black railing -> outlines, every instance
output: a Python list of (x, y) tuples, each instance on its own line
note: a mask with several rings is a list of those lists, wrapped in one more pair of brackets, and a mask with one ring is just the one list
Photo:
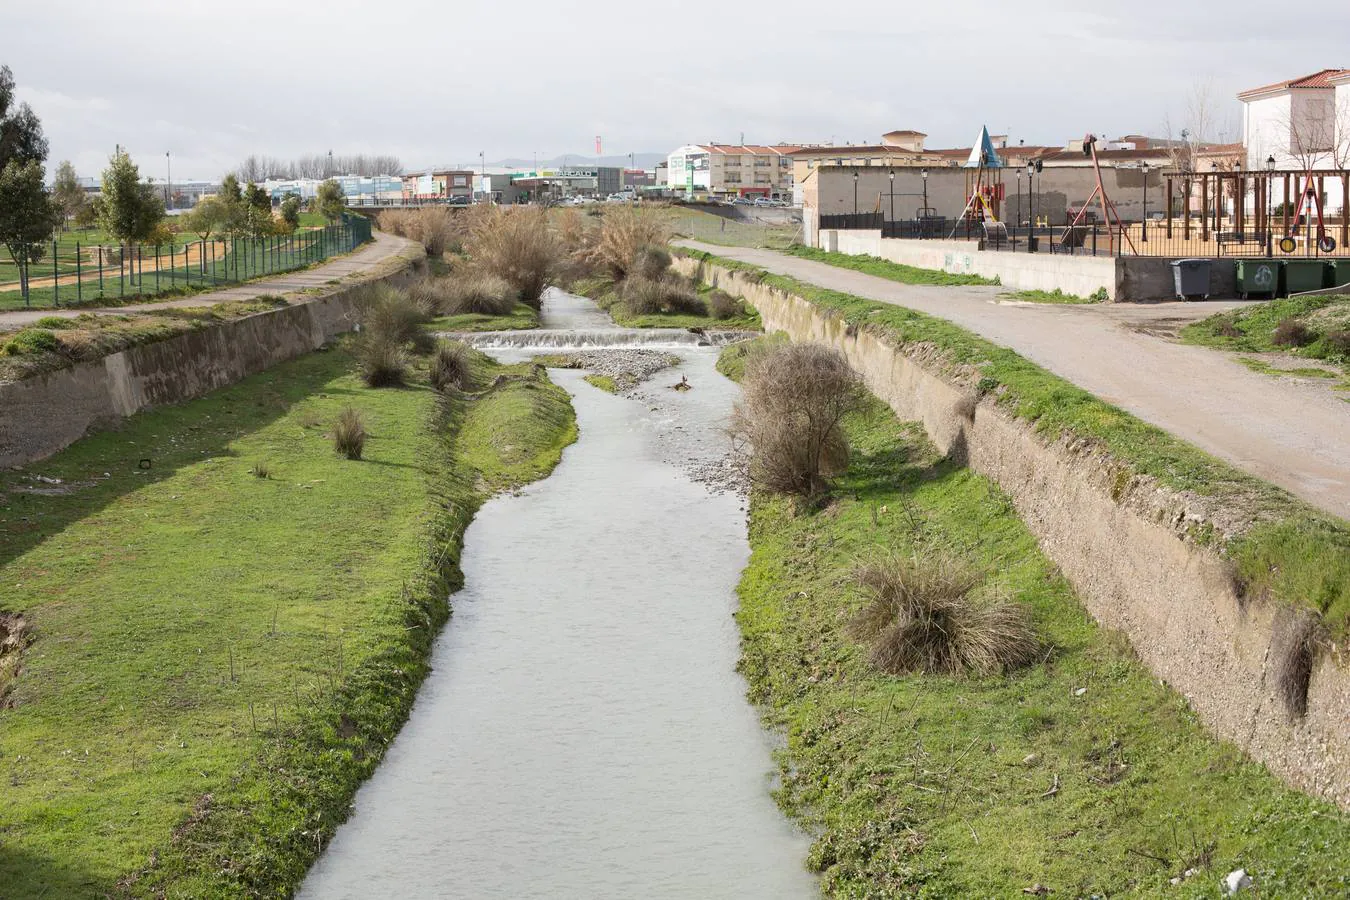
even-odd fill
[(851, 214), (820, 215), (820, 229), (825, 230), (881, 230), (884, 224), (882, 213), (853, 213)]

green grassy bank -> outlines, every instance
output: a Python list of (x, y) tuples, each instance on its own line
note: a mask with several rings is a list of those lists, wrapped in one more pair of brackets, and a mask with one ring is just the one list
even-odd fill
[(953, 274), (938, 270), (914, 267), (867, 255), (856, 255), (825, 251), (798, 244), (787, 249), (787, 254), (800, 258), (824, 263), (907, 284), (949, 286), (997, 285), (1000, 281), (976, 275)]
[[(776, 795), (782, 808), (817, 834), (807, 864), (822, 875), (824, 894), (842, 897), (1016, 897), (1028, 892), (1066, 897), (1148, 896), (1213, 897), (1224, 874), (1241, 866), (1253, 873), (1261, 897), (1340, 896), (1350, 889), (1350, 820), (1333, 807), (1290, 790), (1231, 746), (1208, 737), (1178, 694), (1160, 685), (1134, 657), (1125, 638), (1097, 627), (995, 484), (939, 457), (918, 423), (899, 423), (884, 404), (873, 398), (845, 423), (854, 454), (829, 506), (817, 512), (798, 512), (790, 502), (757, 493), (751, 500), (751, 559), (740, 584), (741, 669), (770, 723), (786, 730), (787, 745), (778, 755), (782, 785)], [(847, 635), (848, 622), (865, 601), (854, 580), (854, 567), (888, 552), (925, 555), (943, 549), (971, 561), (996, 588), (1028, 605), (1047, 650), (1035, 665), (1005, 677), (886, 676), (871, 668), (865, 649)], [(741, 348), (725, 350), (723, 370), (735, 377)]]
[[(0, 474), (0, 608), (24, 615), (31, 638), (1, 710), (0, 895), (64, 897), (143, 896), (206, 897), (286, 896), (348, 813), (350, 800), (406, 717), (455, 585), (462, 530), (488, 492), (547, 473), (576, 433), (566, 393), (530, 372), (477, 360), (479, 387), (509, 377), (483, 392), (440, 396), (425, 386), (422, 372), (408, 388), (372, 390), (355, 377), (352, 356), (341, 349), (301, 357), (193, 402), (139, 415), (24, 471)], [(360, 462), (336, 456), (326, 433), (339, 410), (350, 404), (362, 411), (369, 437)]]
[(1085, 440), (1109, 453), (1116, 468), (1115, 486), (1122, 497), (1141, 475), (1173, 490), (1192, 493), (1247, 519), (1241, 531), (1230, 535), (1219, 534), (1211, 527), (1194, 527), (1188, 538), (1199, 544), (1212, 544), (1233, 562), (1236, 577), (1248, 596), (1270, 596), (1282, 602), (1319, 611), (1333, 639), (1344, 640), (1350, 633), (1350, 524), (1313, 508), (1279, 488), (1244, 473), (1054, 375), (1007, 348), (1000, 347), (942, 319), (902, 307), (826, 289), (733, 260), (691, 251), (679, 251), (681, 255), (742, 273), (767, 286), (798, 296), (849, 326), (871, 330), (897, 346), (898, 352), (922, 354), (926, 366), (943, 368), (954, 380), (968, 385), (973, 395), (995, 397), (1001, 409), (1028, 422), (1049, 440), (1070, 439)]
[[(1183, 342), (1223, 350), (1255, 354), (1284, 353), (1337, 366), (1346, 374), (1350, 374), (1350, 291), (1342, 295), (1283, 298), (1215, 315), (1186, 326), (1179, 332)], [(1304, 371), (1292, 370), (1290, 374), (1330, 373), (1322, 369), (1310, 369)], [(1273, 374), (1288, 370), (1270, 369)]]
[(527, 304), (517, 303), (509, 315), (497, 316), (480, 313), (463, 313), (437, 317), (422, 327), (434, 332), (474, 332), (533, 329), (540, 327), (539, 312)]

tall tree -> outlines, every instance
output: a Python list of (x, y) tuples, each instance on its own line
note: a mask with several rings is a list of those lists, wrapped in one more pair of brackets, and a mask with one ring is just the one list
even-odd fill
[(289, 193), (282, 202), (280, 210), (282, 220), (285, 224), (288, 234), (298, 229), (301, 209), (301, 200), (297, 194)]
[(64, 160), (58, 165), (54, 179), (53, 190), (53, 198), (60, 209), (67, 223), (78, 215), (87, 202), (86, 194), (80, 185), (74, 168), (70, 161)]
[(214, 233), (228, 230), (230, 222), (230, 211), (223, 200), (217, 196), (208, 196), (199, 201), (195, 207), (181, 217), (184, 230), (198, 235), (203, 240), (207, 240)]
[(345, 209), (345, 196), (339, 181), (330, 178), (319, 185), (317, 190), (315, 207), (317, 212), (330, 222), (334, 223), (340, 219)]
[(44, 183), (44, 171), (40, 162), (33, 160), (22, 163), (12, 160), (0, 169), (0, 243), (4, 244), (18, 267), (20, 279), (20, 290), (26, 306), (29, 302), (29, 266), (41, 259), (47, 242), (60, 220), (60, 213)]
[(0, 66), (0, 171), (11, 162), (22, 164), (32, 161), (45, 162), (49, 147), (42, 131), (40, 120), (26, 103), (15, 104), (15, 82), (9, 66)]
[(246, 231), (247, 219), (242, 190), (238, 180), (234, 173), (228, 173), (222, 180), (221, 188), (217, 195), (226, 214), (220, 230), (233, 234), (241, 234)]
[(248, 183), (243, 195), (248, 235), (256, 238), (270, 234), (274, 228), (270, 197), (264, 189), (253, 183)]
[(112, 158), (109, 167), (103, 171), (102, 182), (103, 209), (100, 223), (108, 234), (120, 241), (141, 242), (148, 239), (165, 214), (163, 203), (153, 186), (141, 181), (139, 170), (126, 152), (122, 150)]

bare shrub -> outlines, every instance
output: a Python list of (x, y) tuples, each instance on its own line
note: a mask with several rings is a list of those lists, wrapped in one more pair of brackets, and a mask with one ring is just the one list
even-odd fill
[(717, 320), (724, 320), (738, 317), (744, 315), (745, 311), (742, 300), (733, 297), (720, 289), (714, 289), (708, 293), (704, 299), (708, 315)]
[(748, 473), (753, 483), (770, 491), (801, 496), (814, 501), (830, 489), (830, 477), (845, 470), (849, 457), (848, 445), (840, 424), (845, 414), (859, 407), (865, 395), (861, 380), (838, 352), (820, 343), (789, 344), (746, 359), (743, 398), (733, 413), (731, 430), (739, 445), (748, 447)]
[(412, 211), (399, 209), (382, 210), (376, 218), (380, 229), (400, 237), (412, 237), (409, 233), (409, 227), (412, 217)]
[(975, 595), (984, 578), (979, 573), (949, 554), (941, 552), (928, 557), (895, 557), (860, 567), (857, 578), (870, 600), (851, 622), (851, 633), (870, 645), (869, 657), (873, 665), (890, 675), (907, 673), (996, 675), (1027, 665), (1037, 657), (1042, 646), (1030, 622), (1029, 611), (1021, 604), (1004, 600), (979, 600)]
[(346, 406), (338, 415), (333, 425), (331, 435), (336, 452), (350, 460), (361, 460), (367, 437), (363, 417), (359, 411), (351, 406)]
[(1327, 347), (1331, 354), (1350, 360), (1350, 330), (1337, 330), (1327, 334), (1325, 338)]
[(564, 255), (561, 244), (549, 225), (546, 208), (538, 207), (507, 208), (493, 207), (494, 212), (477, 223), (466, 244), (467, 251), (482, 270), (503, 279), (515, 288), (521, 301), (537, 309), (541, 306), (542, 295), (550, 280), (558, 271)]
[(413, 213), (415, 233), (409, 235), (422, 243), (430, 258), (440, 258), (456, 239), (456, 229), (453, 221), (454, 213), (446, 207), (424, 207)]
[(1306, 714), (1310, 682), (1319, 647), (1323, 638), (1323, 628), (1319, 617), (1313, 611), (1285, 609), (1279, 612), (1273, 625), (1271, 655), (1273, 660), (1276, 691), (1291, 718), (1299, 718)]
[(433, 388), (442, 392), (452, 389), (465, 389), (472, 385), (474, 377), (474, 360), (473, 351), (461, 341), (440, 342), (431, 360), (430, 371), (430, 382)]
[(1316, 340), (1317, 336), (1305, 323), (1293, 318), (1287, 318), (1278, 323), (1272, 336), (1272, 343), (1278, 346), (1298, 347), (1306, 346)]
[(358, 342), (356, 352), (359, 367), (364, 381), (370, 387), (400, 386), (406, 382), (408, 358), (401, 345), (387, 339), (367, 335)]
[(1224, 317), (1215, 322), (1212, 327), (1212, 332), (1215, 336), (1231, 338), (1235, 338), (1242, 337), (1242, 332), (1230, 318)]
[(616, 282), (624, 280), (635, 266), (640, 252), (649, 247), (664, 248), (669, 241), (669, 231), (657, 213), (638, 207), (626, 206), (605, 211), (595, 245), (590, 252), (590, 259)]
[(369, 339), (377, 343), (387, 343), (396, 347), (410, 343), (417, 352), (429, 352), (434, 345), (434, 339), (421, 328), (431, 317), (433, 310), (428, 307), (425, 296), (416, 299), (410, 292), (397, 289), (383, 283), (363, 288), (356, 301), (361, 317), (362, 332)]

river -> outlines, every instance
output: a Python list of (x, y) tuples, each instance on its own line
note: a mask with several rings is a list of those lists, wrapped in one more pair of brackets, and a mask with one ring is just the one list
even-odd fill
[[(612, 396), (585, 383), (579, 370), (551, 370), (552, 377), (573, 395), (580, 435), (550, 478), (485, 504), (464, 536), (465, 588), (453, 597), (454, 615), (435, 645), (432, 668), (409, 719), (375, 774), (358, 792), (353, 814), (315, 865), (299, 895), (303, 898), (786, 898), (815, 896), (816, 882), (802, 867), (808, 840), (772, 803), (772, 738), (762, 729), (734, 667), (738, 651), (734, 589), (749, 554), (743, 499), (733, 492), (715, 492), (689, 478), (685, 462), (715, 460), (727, 447), (720, 429), (736, 397), (737, 387), (714, 371), (715, 349), (680, 347), (681, 364), (658, 374), (632, 397)], [(545, 307), (547, 329), (612, 329), (588, 300), (552, 292)], [(668, 389), (684, 375), (694, 387), (686, 393)]]

